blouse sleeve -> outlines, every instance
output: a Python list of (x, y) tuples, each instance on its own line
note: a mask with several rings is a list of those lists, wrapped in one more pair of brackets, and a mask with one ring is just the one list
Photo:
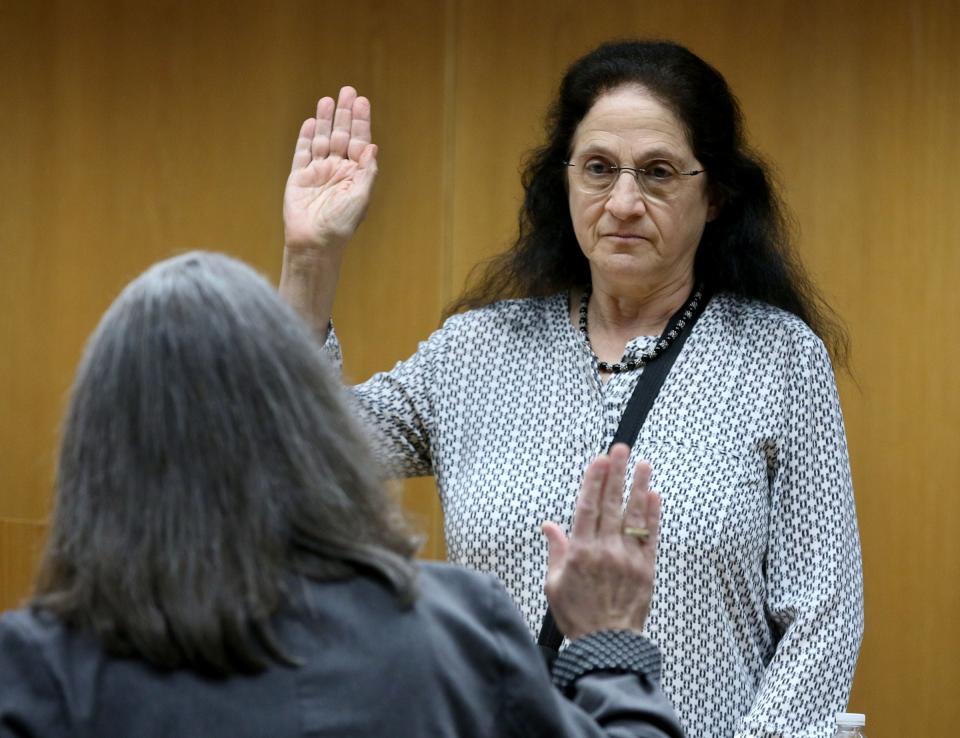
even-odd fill
[[(377, 373), (366, 381), (351, 388), (351, 395), (358, 418), (370, 441), (376, 456), (389, 472), (398, 477), (427, 476), (433, 474), (431, 436), (434, 425), (435, 410), (432, 390), (436, 385), (436, 374), (450, 338), (451, 325), (456, 325), (459, 316), (454, 316), (426, 340), (420, 343), (417, 352), (407, 360), (399, 362), (389, 371)], [(342, 365), (342, 354), (339, 342), (331, 324), (326, 341), (321, 348), (338, 372)]]
[(66, 738), (70, 732), (62, 706), (60, 691), (44, 657), (39, 641), (31, 636), (29, 616), (21, 611), (8, 614), (0, 619), (0, 738)]
[(739, 723), (736, 738), (826, 738), (831, 735), (834, 714), (845, 709), (863, 633), (863, 592), (861, 556), (845, 433), (835, 381), (827, 353), (819, 339), (809, 337), (798, 347), (785, 398), (783, 430), (771, 463), (771, 510), (767, 560), (767, 613), (772, 627), (781, 634), (775, 653), (767, 667), (751, 710)]

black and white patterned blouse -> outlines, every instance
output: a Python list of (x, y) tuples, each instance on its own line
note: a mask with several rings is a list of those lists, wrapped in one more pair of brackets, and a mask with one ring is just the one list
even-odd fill
[[(637, 459), (649, 459), (663, 503), (656, 587), (646, 633), (664, 654), (663, 685), (690, 736), (698, 738), (830, 738), (833, 713), (844, 710), (862, 635), (862, 570), (845, 435), (833, 373), (823, 344), (798, 318), (764, 304), (717, 295), (696, 324), (650, 412), (631, 455), (630, 472)], [(450, 318), (409, 359), (353, 388), (367, 426), (378, 430), (377, 448), (401, 475), (435, 475), (442, 500), (449, 560), (498, 575), (536, 633), (546, 607), (543, 591), (546, 547), (539, 528), (545, 519), (569, 526), (585, 465), (610, 444), (640, 371), (614, 375), (603, 385), (591, 350), (570, 320), (567, 296), (506, 301)], [(639, 355), (652, 347), (655, 337), (639, 337), (628, 343), (627, 352)], [(332, 331), (325, 348), (339, 361), (339, 346)]]

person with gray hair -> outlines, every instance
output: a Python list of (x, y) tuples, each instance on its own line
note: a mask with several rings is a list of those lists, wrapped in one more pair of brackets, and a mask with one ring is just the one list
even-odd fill
[[(660, 498), (648, 489), (651, 467), (640, 464), (626, 506), (621, 502), (628, 449), (619, 446), (589, 465), (570, 537), (553, 523), (543, 523), (551, 552), (545, 590), (559, 622), (572, 641), (548, 674), (519, 613), (496, 578), (445, 564), (414, 563), (417, 542), (388, 492), (311, 330), (255, 271), (226, 256), (193, 252), (159, 263), (130, 284), (104, 315), (81, 360), (63, 428), (57, 473), (55, 513), (34, 596), (28, 607), (0, 616), (0, 737), (245, 736), (637, 736), (679, 738), (682, 729), (658, 685), (659, 653), (640, 633), (650, 608), (659, 522)], [(624, 537), (624, 527), (650, 534)]]

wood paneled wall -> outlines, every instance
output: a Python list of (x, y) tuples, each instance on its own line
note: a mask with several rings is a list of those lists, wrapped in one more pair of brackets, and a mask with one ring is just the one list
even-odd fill
[[(83, 342), (121, 286), (155, 260), (190, 247), (224, 250), (277, 277), (281, 242), (279, 204), (294, 136), (317, 98), (349, 82), (371, 98), (382, 169), (373, 207), (351, 250), (335, 311), (349, 378), (360, 379), (410, 354), (433, 327), (473, 264), (510, 243), (519, 202), (518, 162), (541, 137), (542, 114), (567, 63), (605, 38), (637, 35), (674, 37), (723, 70), (742, 102), (753, 142), (774, 164), (798, 225), (804, 259), (849, 326), (853, 344), (852, 373), (840, 376), (864, 549), (867, 630), (850, 709), (867, 712), (870, 738), (928, 734), (960, 723), (960, 636), (953, 622), (960, 607), (960, 499), (955, 492), (960, 472), (960, 335), (960, 226), (953, 212), (960, 199), (960, 5), (950, 0), (887, 2), (634, 1), (458, 0), (319, 2), (0, 2), (0, 519), (0, 608), (13, 606), (27, 593), (47, 514), (58, 421)], [(430, 535), (426, 556), (442, 557), (439, 509), (429, 480), (406, 485), (404, 499)]]

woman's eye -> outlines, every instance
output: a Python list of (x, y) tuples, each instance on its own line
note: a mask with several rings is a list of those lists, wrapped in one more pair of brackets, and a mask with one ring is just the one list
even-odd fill
[(612, 171), (611, 166), (608, 162), (598, 159), (590, 159), (583, 166), (585, 173), (594, 176), (602, 176), (607, 175)]
[(644, 168), (647, 176), (655, 180), (661, 181), (670, 179), (675, 173), (671, 167), (665, 164), (653, 164), (648, 167)]

